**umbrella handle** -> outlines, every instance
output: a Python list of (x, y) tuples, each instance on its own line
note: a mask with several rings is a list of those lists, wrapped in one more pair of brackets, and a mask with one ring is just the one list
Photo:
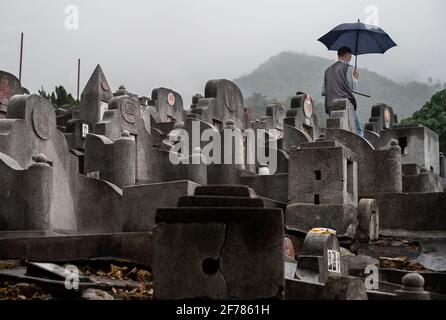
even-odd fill
[[(357, 68), (358, 54), (359, 37), (359, 30), (357, 30), (356, 45), (355, 54), (356, 52), (355, 59), (355, 69)], [(358, 19), (358, 23), (360, 23), (360, 19)]]

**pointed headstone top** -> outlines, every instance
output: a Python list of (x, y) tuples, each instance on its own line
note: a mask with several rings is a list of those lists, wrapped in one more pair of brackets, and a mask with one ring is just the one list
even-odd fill
[[(100, 65), (98, 64), (95, 69), (93, 73), (87, 83), (81, 95), (95, 93), (99, 93), (100, 96), (111, 98), (112, 97), (112, 93), (109, 85), (106, 78)], [(100, 100), (108, 101), (108, 99), (102, 99)]]
[(101, 121), (103, 114), (107, 107), (107, 103), (114, 97), (106, 78), (100, 65), (98, 64), (93, 72), (86, 85), (83, 91), (81, 96), (80, 111), (80, 118), (89, 122), (93, 126), (97, 123)]

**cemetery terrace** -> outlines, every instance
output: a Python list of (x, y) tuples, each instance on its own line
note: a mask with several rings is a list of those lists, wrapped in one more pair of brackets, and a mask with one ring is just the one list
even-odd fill
[[(390, 105), (361, 106), (371, 108), (370, 121), (366, 124), (364, 138), (356, 134), (354, 109), (348, 100), (336, 100), (330, 117), (324, 124), (317, 119), (311, 97), (299, 92), (292, 98), (290, 106), (270, 104), (261, 119), (252, 119), (252, 109), (245, 105), (241, 90), (230, 80), (209, 80), (203, 92), (194, 96), (190, 108), (185, 108), (181, 94), (166, 88), (153, 88), (150, 97), (135, 95), (122, 86), (115, 90), (110, 87), (103, 71), (98, 64), (82, 92), (79, 107), (57, 107), (40, 95), (29, 93), (12, 74), (0, 71), (0, 286), (19, 290), (19, 283), (33, 283), (38, 293), (25, 298), (49, 298), (70, 297), (122, 299), (130, 298), (165, 299), (308, 299), (433, 300), (446, 298), (446, 158), (440, 153), (438, 135), (422, 125), (402, 125)], [(79, 290), (65, 290), (66, 264), (80, 269)], [(209, 161), (211, 152), (202, 152), (217, 145), (224, 155), (230, 151), (230, 161)], [(200, 138), (207, 130), (219, 139), (192, 139), (197, 131)], [(180, 128), (189, 141), (176, 149)], [(249, 143), (243, 132), (249, 132), (264, 143)], [(170, 160), (173, 153), (189, 160), (175, 164)], [(228, 130), (240, 133), (240, 140), (223, 133)]]

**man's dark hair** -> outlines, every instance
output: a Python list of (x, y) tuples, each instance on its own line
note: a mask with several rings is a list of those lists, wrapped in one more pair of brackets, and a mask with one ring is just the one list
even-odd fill
[(341, 57), (345, 55), (346, 54), (352, 54), (352, 52), (350, 48), (348, 47), (343, 47), (339, 49), (338, 52), (338, 57)]

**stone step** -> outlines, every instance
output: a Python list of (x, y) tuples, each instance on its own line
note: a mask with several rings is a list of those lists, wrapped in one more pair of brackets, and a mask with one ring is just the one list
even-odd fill
[(258, 198), (253, 190), (247, 186), (235, 185), (211, 185), (209, 186), (200, 186), (195, 189), (195, 195), (215, 196), (230, 197)]
[(180, 198), (178, 203), (178, 207), (255, 207), (262, 208), (264, 207), (264, 203), (262, 199), (252, 198), (230, 197), (216, 196), (186, 196)]

